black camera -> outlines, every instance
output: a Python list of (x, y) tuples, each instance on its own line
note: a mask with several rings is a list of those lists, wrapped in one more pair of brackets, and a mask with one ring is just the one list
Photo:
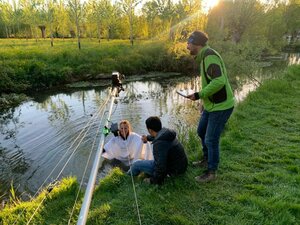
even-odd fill
[(123, 88), (122, 87), (122, 81), (120, 81), (126, 77), (118, 72), (113, 72), (112, 75), (112, 86), (115, 87), (120, 87), (122, 91)]
[(119, 134), (118, 124), (116, 123), (112, 123), (110, 129), (110, 131), (115, 135), (113, 136), (118, 136)]

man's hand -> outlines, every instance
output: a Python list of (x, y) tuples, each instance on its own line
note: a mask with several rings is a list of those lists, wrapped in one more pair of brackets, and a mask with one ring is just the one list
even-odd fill
[(147, 141), (147, 136), (146, 135), (142, 135), (142, 137), (141, 138), (143, 143), (147, 143), (148, 139)]
[(194, 101), (197, 100), (201, 99), (200, 98), (200, 93), (199, 92), (195, 92), (195, 93), (188, 95), (187, 98)]
[(194, 101), (196, 100), (195, 94), (194, 93), (189, 95), (188, 94), (187, 98)]

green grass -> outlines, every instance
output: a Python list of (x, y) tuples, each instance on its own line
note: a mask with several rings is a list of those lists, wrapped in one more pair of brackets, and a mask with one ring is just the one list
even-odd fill
[[(161, 225), (173, 225), (218, 224), (222, 225), (259, 224), (266, 225), (299, 224), (300, 218), (300, 100), (300, 66), (292, 66), (279, 78), (267, 81), (254, 92), (249, 94), (245, 101), (237, 106), (231, 118), (221, 141), (221, 162), (217, 180), (206, 184), (197, 184), (193, 178), (201, 173), (200, 169), (189, 166), (186, 174), (176, 178), (168, 178), (163, 186), (150, 185), (143, 183), (141, 178), (134, 178), (142, 224)], [(123, 173), (118, 169), (114, 169), (111, 174), (102, 180), (94, 193), (87, 224), (100, 224), (129, 225), (139, 224), (132, 186), (131, 178)], [(76, 183), (71, 179), (68, 184), (63, 184), (55, 192), (51, 192), (31, 224), (67, 224), (74, 201), (77, 188)], [(26, 209), (18, 224), (23, 224), (28, 219), (37, 203), (44, 195), (43, 193), (38, 199), (15, 206), (7, 207), (0, 213), (0, 224), (11, 224), (22, 209)], [(193, 129), (185, 131), (189, 138), (184, 144), (190, 160), (198, 158), (200, 143)], [(72, 218), (73, 224), (76, 223), (80, 208), (79, 202)]]
[[(68, 178), (62, 180), (58, 186), (53, 188), (52, 192), (45, 190), (36, 198), (31, 201), (27, 202), (23, 202), (19, 204), (7, 206), (1, 213), (0, 220), (0, 224), (6, 225), (17, 224), (25, 224), (29, 221), (32, 221), (28, 224), (67, 224), (69, 219), (68, 215), (71, 211), (73, 207), (76, 193), (78, 189), (78, 185), (75, 178)], [(32, 215), (35, 215), (32, 220), (31, 219)], [(33, 213), (37, 210), (36, 214)]]
[[(183, 54), (178, 59), (178, 52), (174, 55), (172, 44), (161, 41), (136, 41), (134, 46), (130, 46), (129, 41), (116, 40), (110, 41), (103, 40), (100, 44), (95, 40), (85, 39), (82, 40), (82, 50), (77, 49), (77, 41), (73, 39), (59, 40), (55, 40), (54, 47), (50, 47), (50, 40), (40, 40), (36, 42), (33, 40), (0, 39), (0, 88), (1, 92), (22, 92), (30, 90), (43, 89), (68, 83), (79, 80), (95, 79), (105, 75), (110, 75), (112, 71), (118, 71), (124, 74), (129, 75), (145, 73), (151, 71), (185, 71), (187, 67), (178, 62), (183, 58), (190, 58)], [(179, 48), (181, 52), (186, 48)]]

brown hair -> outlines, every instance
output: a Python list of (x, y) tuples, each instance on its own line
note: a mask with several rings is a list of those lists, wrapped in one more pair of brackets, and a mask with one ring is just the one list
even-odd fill
[(119, 124), (119, 130), (122, 124), (124, 124), (128, 126), (129, 132), (130, 134), (132, 131), (132, 127), (129, 121), (127, 120), (121, 120)]

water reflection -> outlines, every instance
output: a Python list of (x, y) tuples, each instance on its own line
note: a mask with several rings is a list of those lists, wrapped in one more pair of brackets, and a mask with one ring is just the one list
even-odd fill
[(288, 62), (288, 65), (292, 65), (296, 64), (299, 65), (300, 63), (300, 53), (286, 53), (286, 57)]

